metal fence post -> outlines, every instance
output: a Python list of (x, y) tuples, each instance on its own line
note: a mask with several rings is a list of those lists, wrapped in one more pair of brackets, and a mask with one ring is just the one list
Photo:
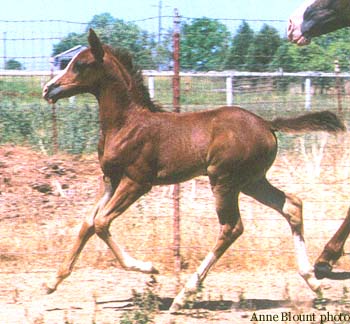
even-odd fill
[(3, 60), (4, 64), (3, 68), (4, 70), (6, 69), (7, 57), (7, 32), (3, 32)]
[[(179, 57), (180, 53), (180, 18), (177, 8), (174, 11), (174, 17), (173, 50), (174, 65), (173, 86), (173, 104), (174, 112), (180, 112), (180, 61)], [(173, 197), (174, 211), (174, 220), (173, 224), (174, 228), (174, 257), (175, 259), (174, 264), (174, 268), (177, 279), (177, 285), (181, 284), (180, 283), (181, 262), (180, 249), (180, 185), (176, 184), (174, 187)]]
[(336, 75), (336, 91), (337, 95), (338, 111), (339, 114), (342, 114), (342, 102), (341, 85), (341, 81), (339, 77), (340, 71), (339, 62), (340, 61), (336, 60), (334, 62), (334, 71)]
[[(52, 132), (53, 150), (53, 154), (57, 154), (58, 152), (58, 135), (57, 116), (56, 105), (54, 104), (51, 105), (52, 111)], [(52, 62), (50, 60), (51, 70), (51, 79), (55, 78), (54, 77), (54, 67)]]

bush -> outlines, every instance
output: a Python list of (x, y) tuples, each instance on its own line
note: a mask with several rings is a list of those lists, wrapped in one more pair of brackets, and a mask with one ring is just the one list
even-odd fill
[[(53, 120), (52, 107), (47, 104), (42, 105), (38, 104), (26, 104), (17, 100), (12, 102), (3, 102), (0, 106), (0, 143), (13, 143), (19, 145), (29, 145), (40, 149), (49, 153), (52, 152), (53, 138)], [(88, 104), (70, 105), (64, 104), (62, 105), (56, 104), (56, 110), (59, 150), (74, 154), (80, 154), (95, 151), (98, 139), (98, 120), (97, 107)]]

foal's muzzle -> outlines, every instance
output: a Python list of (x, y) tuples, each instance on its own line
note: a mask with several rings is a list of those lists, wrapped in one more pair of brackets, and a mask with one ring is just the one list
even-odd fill
[(50, 84), (48, 84), (44, 86), (42, 95), (44, 96), (42, 97), (50, 103), (55, 103), (59, 98), (59, 94), (61, 91), (62, 90), (60, 86), (54, 83)]

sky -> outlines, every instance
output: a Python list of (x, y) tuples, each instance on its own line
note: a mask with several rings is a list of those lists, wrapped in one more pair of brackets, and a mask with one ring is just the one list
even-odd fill
[[(130, 21), (158, 15), (158, 10), (159, 0), (62, 0), (58, 1), (36, 0), (24, 0), (20, 1), (3, 1), (0, 13), (0, 20), (26, 20), (49, 19), (61, 19), (82, 22), (87, 22), (96, 14), (106, 12), (110, 12), (114, 17)], [(214, 0), (162, 0), (163, 10), (163, 14), (168, 15), (172, 14), (174, 8), (177, 8), (182, 16), (191, 17), (229, 18), (232, 19), (271, 19), (286, 20), (292, 11), (298, 7), (304, 0)]]
[[(4, 57), (17, 57), (19, 61), (25, 61), (29, 57), (35, 57), (40, 56), (47, 61), (46, 57), (51, 55), (53, 44), (58, 42), (58, 38), (71, 32), (80, 32), (87, 26), (76, 24), (70, 24), (51, 22), (36, 24), (31, 21), (48, 20), (60, 20), (85, 23), (89, 22), (94, 15), (109, 12), (113, 17), (129, 21), (135, 21), (142, 28), (152, 32), (158, 32), (158, 19), (139, 21), (151, 17), (158, 17), (159, 4), (162, 3), (162, 16), (172, 16), (175, 8), (177, 8), (181, 16), (189, 18), (198, 18), (203, 17), (227, 19), (238, 19), (236, 26), (231, 20), (229, 30), (235, 29), (240, 23), (239, 19), (252, 20), (282, 20), (275, 27), (285, 36), (286, 21), (290, 15), (304, 0), (173, 0), (66, 0), (53, 1), (41, 0), (27, 0), (17, 1), (11, 0), (9, 1), (2, 1), (0, 13), (0, 70), (3, 66)], [(172, 25), (172, 19), (162, 18), (162, 26), (165, 30)], [(26, 69), (43, 69), (40, 67), (30, 66), (25, 62)], [(251, 22), (252, 28), (259, 29), (259, 23)], [(48, 38), (44, 41), (36, 40), (36, 38)]]

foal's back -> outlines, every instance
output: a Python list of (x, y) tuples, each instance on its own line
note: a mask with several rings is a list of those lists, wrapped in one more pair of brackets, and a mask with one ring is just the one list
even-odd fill
[[(183, 181), (199, 175), (207, 174), (209, 166), (230, 170), (236, 168), (236, 172), (245, 172), (243, 169), (259, 169), (263, 166), (264, 171), (271, 165), (275, 157), (277, 147), (275, 137), (268, 122), (252, 113), (238, 107), (223, 107), (201, 112), (176, 114), (170, 113), (161, 113), (154, 117), (153, 122), (157, 122), (159, 147), (157, 183), (162, 184)], [(248, 161), (250, 165), (245, 165)]]

